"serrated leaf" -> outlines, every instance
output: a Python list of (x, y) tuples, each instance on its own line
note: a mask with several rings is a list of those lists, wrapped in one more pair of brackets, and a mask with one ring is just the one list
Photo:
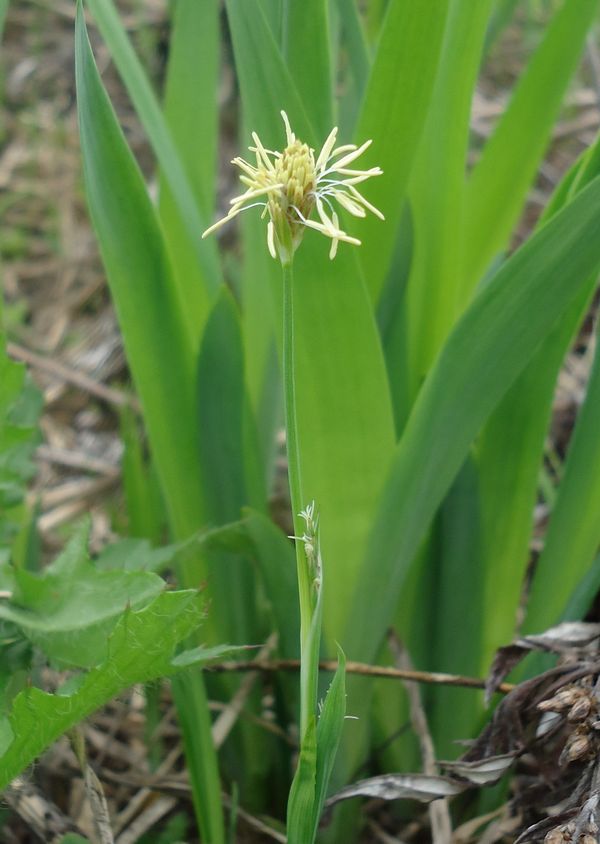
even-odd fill
[(49, 694), (35, 687), (24, 690), (15, 698), (11, 712), (1, 731), (4, 743), (0, 750), (0, 789), (4, 787), (65, 732), (111, 699), (123, 689), (136, 683), (144, 683), (175, 673), (178, 669), (173, 660), (174, 648), (200, 626), (204, 616), (201, 596), (193, 590), (160, 594), (151, 604), (139, 611), (127, 610), (122, 616), (108, 642), (108, 658), (100, 665), (84, 675), (76, 690), (69, 694)]
[(138, 607), (147, 603), (164, 589), (165, 585), (161, 578), (149, 572), (99, 571), (90, 561), (87, 554), (88, 529), (84, 525), (70, 541), (62, 554), (39, 574), (7, 567), (3, 571), (5, 585), (11, 584), (12, 600), (0, 602), (0, 618), (15, 624), (27, 639), (36, 645), (52, 660), (58, 660), (72, 666), (85, 667), (96, 665), (106, 657), (107, 638), (126, 607)]

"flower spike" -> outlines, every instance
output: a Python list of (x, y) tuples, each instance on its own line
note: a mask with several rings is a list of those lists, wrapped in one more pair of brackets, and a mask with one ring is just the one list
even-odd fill
[[(226, 216), (207, 229), (201, 237), (206, 237), (243, 211), (258, 206), (263, 208), (263, 217), (268, 214), (267, 245), (272, 258), (279, 258), (282, 264), (288, 264), (301, 241), (305, 228), (311, 228), (331, 239), (330, 259), (335, 258), (339, 241), (360, 246), (360, 241), (341, 230), (338, 216), (332, 205), (333, 200), (354, 217), (365, 217), (367, 211), (384, 220), (383, 214), (362, 196), (355, 186), (373, 176), (381, 175), (382, 171), (378, 166), (363, 171), (348, 168), (371, 144), (371, 139), (360, 145), (348, 144), (335, 147), (338, 130), (336, 126), (332, 129), (316, 159), (313, 150), (299, 140), (292, 130), (287, 114), (281, 111), (286, 133), (286, 148), (281, 152), (266, 149), (256, 133), (252, 132), (253, 146), (248, 148), (255, 156), (256, 166), (238, 156), (231, 162), (241, 170), (240, 180), (247, 190), (230, 201), (231, 208)], [(314, 208), (319, 220), (309, 219)]]

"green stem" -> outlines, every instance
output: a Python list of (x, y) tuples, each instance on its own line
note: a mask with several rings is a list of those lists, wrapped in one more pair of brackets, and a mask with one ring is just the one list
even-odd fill
[[(288, 473), (294, 532), (298, 538), (304, 534), (304, 523), (299, 514), (301, 510), (307, 503), (303, 498), (295, 384), (294, 294), (293, 264), (282, 264), (283, 274), (283, 372)], [(300, 641), (301, 669), (300, 736), (304, 734), (315, 705), (313, 683), (303, 676), (311, 664), (310, 646), (310, 634), (313, 609), (311, 590), (311, 576), (303, 542), (295, 541), (300, 610)]]

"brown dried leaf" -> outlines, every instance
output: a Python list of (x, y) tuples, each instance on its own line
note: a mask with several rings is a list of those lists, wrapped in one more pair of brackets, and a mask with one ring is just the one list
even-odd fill
[(485, 692), (485, 700), (487, 705), (493, 694), (508, 674), (524, 657), (529, 651), (536, 650), (561, 654), (581, 649), (600, 637), (600, 623), (576, 622), (564, 622), (553, 627), (540, 634), (521, 637), (509, 645), (499, 648), (496, 652), (486, 681)]
[(499, 648), (496, 652), (486, 680), (485, 689), (485, 703), (488, 705), (493, 695), (505, 678), (510, 672), (525, 656), (528, 650), (517, 643)]
[(469, 787), (467, 783), (461, 783), (446, 777), (421, 774), (401, 775), (395, 774), (374, 777), (359, 781), (344, 788), (328, 799), (325, 805), (329, 807), (343, 800), (358, 796), (373, 797), (385, 800), (411, 799), (427, 803), (437, 799), (454, 796), (461, 793)]
[(499, 781), (513, 763), (518, 754), (512, 753), (489, 757), (481, 760), (468, 762), (460, 760), (453, 762), (442, 762), (444, 769), (457, 776), (467, 780), (473, 785), (482, 786), (493, 784)]

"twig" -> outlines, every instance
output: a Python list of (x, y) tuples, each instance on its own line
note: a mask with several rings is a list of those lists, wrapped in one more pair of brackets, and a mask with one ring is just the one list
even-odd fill
[(71, 368), (57, 361), (47, 358), (10, 341), (7, 345), (7, 351), (10, 357), (57, 378), (62, 381), (70, 384), (110, 404), (120, 407), (129, 406), (139, 412), (140, 406), (136, 398), (116, 389), (109, 387), (80, 371)]
[(165, 796), (159, 796), (153, 795), (147, 807), (141, 814), (137, 816), (122, 834), (116, 839), (116, 844), (134, 844), (147, 832), (156, 826), (157, 823), (167, 814), (174, 809), (177, 804), (176, 798)]
[[(241, 683), (235, 695), (213, 724), (212, 729), (212, 735), (215, 746), (218, 750), (223, 744), (238, 719), (255, 682), (258, 676), (258, 671), (247, 675)], [(277, 641), (277, 634), (273, 633), (259, 652), (255, 661), (264, 661), (275, 646)]]
[[(386, 666), (378, 666), (357, 662), (346, 662), (346, 672), (348, 673), (387, 679), (397, 679), (437, 685), (446, 685), (479, 689), (485, 689), (485, 680), (460, 675), (412, 670), (404, 670)], [(280, 671), (299, 671), (301, 661), (293, 659), (281, 659), (266, 662), (262, 661), (227, 661), (210, 665), (206, 670), (222, 673), (252, 671), (258, 671), (272, 673)], [(331, 672), (335, 672), (337, 668), (337, 661), (331, 660), (324, 660), (319, 663), (320, 670)], [(496, 691), (506, 695), (515, 688), (514, 684), (502, 683)]]
[(42, 444), (36, 449), (36, 457), (44, 461), (107, 476), (114, 478), (119, 476), (120, 472), (120, 468), (116, 465), (101, 459), (91, 457), (83, 453), (48, 445)]
[(83, 499), (89, 499), (100, 495), (109, 489), (117, 482), (118, 477), (103, 476), (93, 479), (79, 479), (72, 481), (68, 481), (54, 488), (39, 493), (30, 493), (29, 500), (33, 505), (38, 497), (41, 506), (44, 511), (50, 511), (55, 508), (75, 500), (79, 501)]
[(84, 777), (84, 786), (87, 799), (92, 815), (93, 822), (96, 833), (101, 844), (114, 844), (114, 838), (112, 830), (109, 811), (101, 782), (87, 760), (84, 734), (81, 726), (77, 726), (69, 732), (70, 743)]
[(69, 832), (81, 833), (79, 829), (74, 822), (68, 818), (50, 801), (42, 793), (36, 786), (19, 776), (3, 791), (3, 799), (21, 818), (38, 837), (49, 844), (55, 844)]

